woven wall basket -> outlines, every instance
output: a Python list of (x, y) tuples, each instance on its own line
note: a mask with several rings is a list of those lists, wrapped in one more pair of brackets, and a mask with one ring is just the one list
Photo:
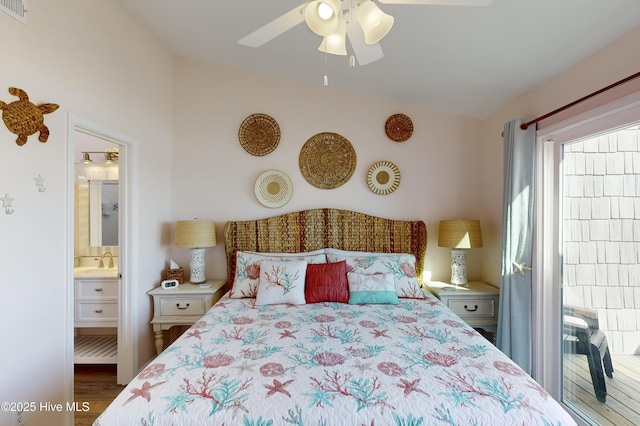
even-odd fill
[(401, 142), (405, 141), (411, 137), (413, 130), (413, 125), (411, 119), (407, 116), (403, 114), (394, 114), (388, 118), (385, 124), (385, 132), (388, 137), (392, 140), (396, 142)]
[(350, 179), (354, 172), (356, 164), (356, 153), (349, 141), (339, 134), (328, 132), (317, 134), (310, 138), (304, 145), (301, 150), (299, 158), (299, 166), (302, 174), (307, 181), (312, 185), (318, 188), (325, 189), (334, 189), (344, 184)]
[(259, 202), (266, 207), (275, 208), (283, 206), (289, 201), (292, 195), (292, 181), (285, 173), (277, 170), (269, 170), (262, 173), (257, 179), (254, 186), (255, 195)]
[(276, 121), (271, 117), (265, 114), (253, 114), (246, 118), (242, 123), (240, 127), (238, 136), (241, 144), (244, 149), (251, 154), (257, 156), (263, 156), (269, 154), (276, 148), (279, 143), (281, 134), (280, 129)]
[(389, 161), (379, 161), (372, 165), (367, 174), (367, 183), (370, 189), (375, 193), (381, 195), (386, 195), (392, 193), (398, 188), (401, 179), (398, 167), (393, 163)]

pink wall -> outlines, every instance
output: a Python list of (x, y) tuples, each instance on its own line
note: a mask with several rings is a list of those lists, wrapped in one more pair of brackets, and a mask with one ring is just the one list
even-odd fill
[[(502, 208), (502, 175), (503, 143), (501, 134), (505, 122), (515, 118), (535, 118), (554, 110), (633, 74), (640, 70), (640, 57), (637, 53), (640, 42), (640, 26), (589, 57), (533, 90), (517, 99), (495, 113), (482, 123), (481, 178), (482, 196), (484, 200), (482, 208), (482, 216), (486, 218), (482, 228), (489, 231), (485, 240), (483, 271), (483, 277), (490, 282), (499, 282)], [(540, 59), (540, 66), (544, 66), (544, 59)]]
[[(223, 225), (226, 220), (266, 217), (295, 210), (325, 206), (352, 209), (383, 216), (402, 218), (418, 218), (426, 221), (429, 234), (426, 269), (432, 272), (433, 279), (447, 279), (449, 272), (449, 254), (447, 249), (437, 247), (437, 226), (439, 219), (476, 218), (481, 220), (485, 247), (469, 252), (469, 274), (499, 286), (501, 245), (503, 144), (501, 135), (504, 123), (513, 118), (535, 118), (640, 70), (640, 57), (631, 54), (640, 40), (640, 29), (636, 29), (560, 75), (512, 102), (485, 120), (477, 121), (411, 105), (402, 105), (312, 86), (304, 86), (217, 66), (176, 59), (174, 107), (173, 185), (184, 189), (172, 192), (172, 216), (174, 220), (196, 217), (209, 218), (218, 222), (218, 237), (221, 242)], [(323, 131), (338, 132), (351, 141), (358, 155), (357, 169), (351, 180), (342, 187), (332, 190), (320, 190), (307, 183), (298, 169), (298, 155), (303, 144), (310, 136)], [(238, 142), (237, 131), (243, 119), (256, 111), (275, 117), (281, 127), (282, 139), (277, 149), (266, 157), (255, 157), (245, 152)], [(267, 169), (280, 169), (293, 180), (294, 194), (290, 203), (279, 209), (269, 209), (260, 205), (252, 193), (256, 176)], [(374, 195), (366, 185), (365, 176), (369, 166), (377, 160), (388, 160), (398, 164), (403, 180), (397, 191), (387, 196)], [(382, 127), (388, 115), (399, 112), (409, 115), (414, 122), (415, 133), (407, 142), (393, 143), (387, 139)], [(226, 274), (221, 245), (207, 251), (208, 277), (221, 278)], [(188, 265), (188, 252), (171, 247), (171, 224), (167, 224), (163, 240), (170, 248), (171, 257)], [(208, 123), (209, 131), (200, 130), (203, 122)], [(218, 182), (207, 187), (207, 182)]]
[[(475, 218), (482, 205), (478, 176), (480, 145), (478, 121), (411, 105), (405, 105), (359, 96), (317, 86), (304, 86), (276, 79), (182, 59), (175, 59), (174, 133), (171, 200), (172, 217), (176, 220), (197, 218), (215, 220), (218, 225), (218, 246), (207, 250), (207, 277), (223, 279), (226, 275), (222, 235), (222, 228), (226, 220), (263, 218), (292, 211), (322, 207), (349, 209), (384, 217), (425, 221), (429, 233), (426, 266), (436, 280), (450, 277), (450, 250), (437, 246), (437, 225), (441, 219)], [(318, 189), (308, 183), (301, 174), (298, 161), (301, 148), (309, 138), (320, 132), (335, 132), (348, 139), (356, 150), (357, 164), (353, 177), (341, 187), (330, 190)], [(266, 113), (279, 123), (282, 136), (278, 147), (266, 156), (253, 156), (244, 150), (238, 141), (238, 129), (243, 120), (252, 113)], [(287, 205), (276, 210), (261, 206), (254, 194), (254, 183), (259, 174), (268, 169), (277, 169), (286, 173), (293, 181), (293, 197)], [(401, 173), (401, 183), (396, 191), (386, 196), (374, 194), (366, 185), (366, 174), (371, 165), (381, 159), (396, 163)], [(414, 132), (410, 139), (400, 143), (391, 141), (384, 132), (384, 125), (388, 117), (396, 112), (408, 115), (414, 123)], [(480, 278), (481, 248), (469, 254), (471, 278)], [(189, 250), (171, 247), (171, 258), (188, 268)], [(171, 246), (170, 229), (164, 243)]]
[[(171, 128), (171, 56), (114, 1), (87, 2), (80, 0), (45, 1), (31, 0), (29, 4), (29, 26), (25, 25), (0, 12), (0, 30), (4, 41), (0, 47), (0, 100), (14, 102), (7, 89), (12, 86), (25, 89), (34, 103), (56, 102), (61, 107), (44, 118), (52, 134), (45, 145), (32, 135), (21, 148), (14, 142), (16, 137), (0, 124), (0, 197), (7, 193), (14, 198), (15, 211), (12, 215), (0, 214), (0, 268), (2, 272), (0, 321), (3, 325), (0, 365), (0, 400), (48, 402), (55, 404), (71, 401), (73, 334), (69, 313), (73, 314), (73, 306), (68, 299), (68, 290), (73, 283), (72, 209), (68, 209), (73, 182), (69, 178), (72, 165), (67, 142), (67, 125), (70, 113), (130, 136), (138, 141), (137, 150), (142, 161), (136, 164), (136, 197), (139, 202), (135, 217), (136, 260), (134, 281), (139, 304), (135, 309), (141, 333), (139, 357), (145, 363), (153, 353), (153, 342), (149, 325), (151, 306), (145, 291), (153, 287), (167, 252), (159, 243), (161, 223), (169, 220), (170, 208), (164, 195), (156, 188), (169, 188)], [(56, 425), (71, 424), (69, 412), (53, 413), (38, 410), (27, 414), (27, 425)], [(40, 174), (45, 180), (46, 192), (38, 192), (33, 179)], [(12, 425), (12, 413), (0, 411), (0, 425)]]

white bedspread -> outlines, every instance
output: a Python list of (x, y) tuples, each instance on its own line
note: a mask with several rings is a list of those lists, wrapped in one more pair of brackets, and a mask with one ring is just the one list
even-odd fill
[(425, 300), (401, 299), (399, 305), (351, 305), (331, 303), (291, 305), (254, 306), (254, 299), (229, 299), (226, 294), (212, 309), (143, 370), (96, 421), (95, 425), (239, 425), (258, 426), (281, 425), (317, 426), (324, 425), (403, 425), (574, 425), (574, 421), (548, 393), (503, 354), (435, 298), (428, 296)]

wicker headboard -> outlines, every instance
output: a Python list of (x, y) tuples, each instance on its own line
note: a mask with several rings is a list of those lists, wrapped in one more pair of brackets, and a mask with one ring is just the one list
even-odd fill
[(235, 250), (245, 251), (298, 253), (331, 247), (342, 250), (393, 253), (410, 253), (416, 256), (416, 274), (421, 279), (424, 267), (427, 239), (426, 224), (422, 221), (405, 221), (386, 219), (351, 211), (325, 208), (290, 213), (270, 218), (248, 221), (230, 221), (225, 224), (224, 230), (225, 248), (227, 264), (227, 287), (232, 285), (235, 273)]

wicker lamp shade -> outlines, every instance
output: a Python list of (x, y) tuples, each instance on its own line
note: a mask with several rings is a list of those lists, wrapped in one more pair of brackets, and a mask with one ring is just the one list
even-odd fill
[(191, 221), (176, 221), (175, 245), (180, 247), (197, 248), (211, 247), (216, 245), (215, 221), (205, 221), (193, 220)]
[(466, 249), (479, 247), (483, 246), (480, 224), (479, 220), (455, 220), (451, 221), (441, 221), (439, 227), (438, 246), (443, 247)]

